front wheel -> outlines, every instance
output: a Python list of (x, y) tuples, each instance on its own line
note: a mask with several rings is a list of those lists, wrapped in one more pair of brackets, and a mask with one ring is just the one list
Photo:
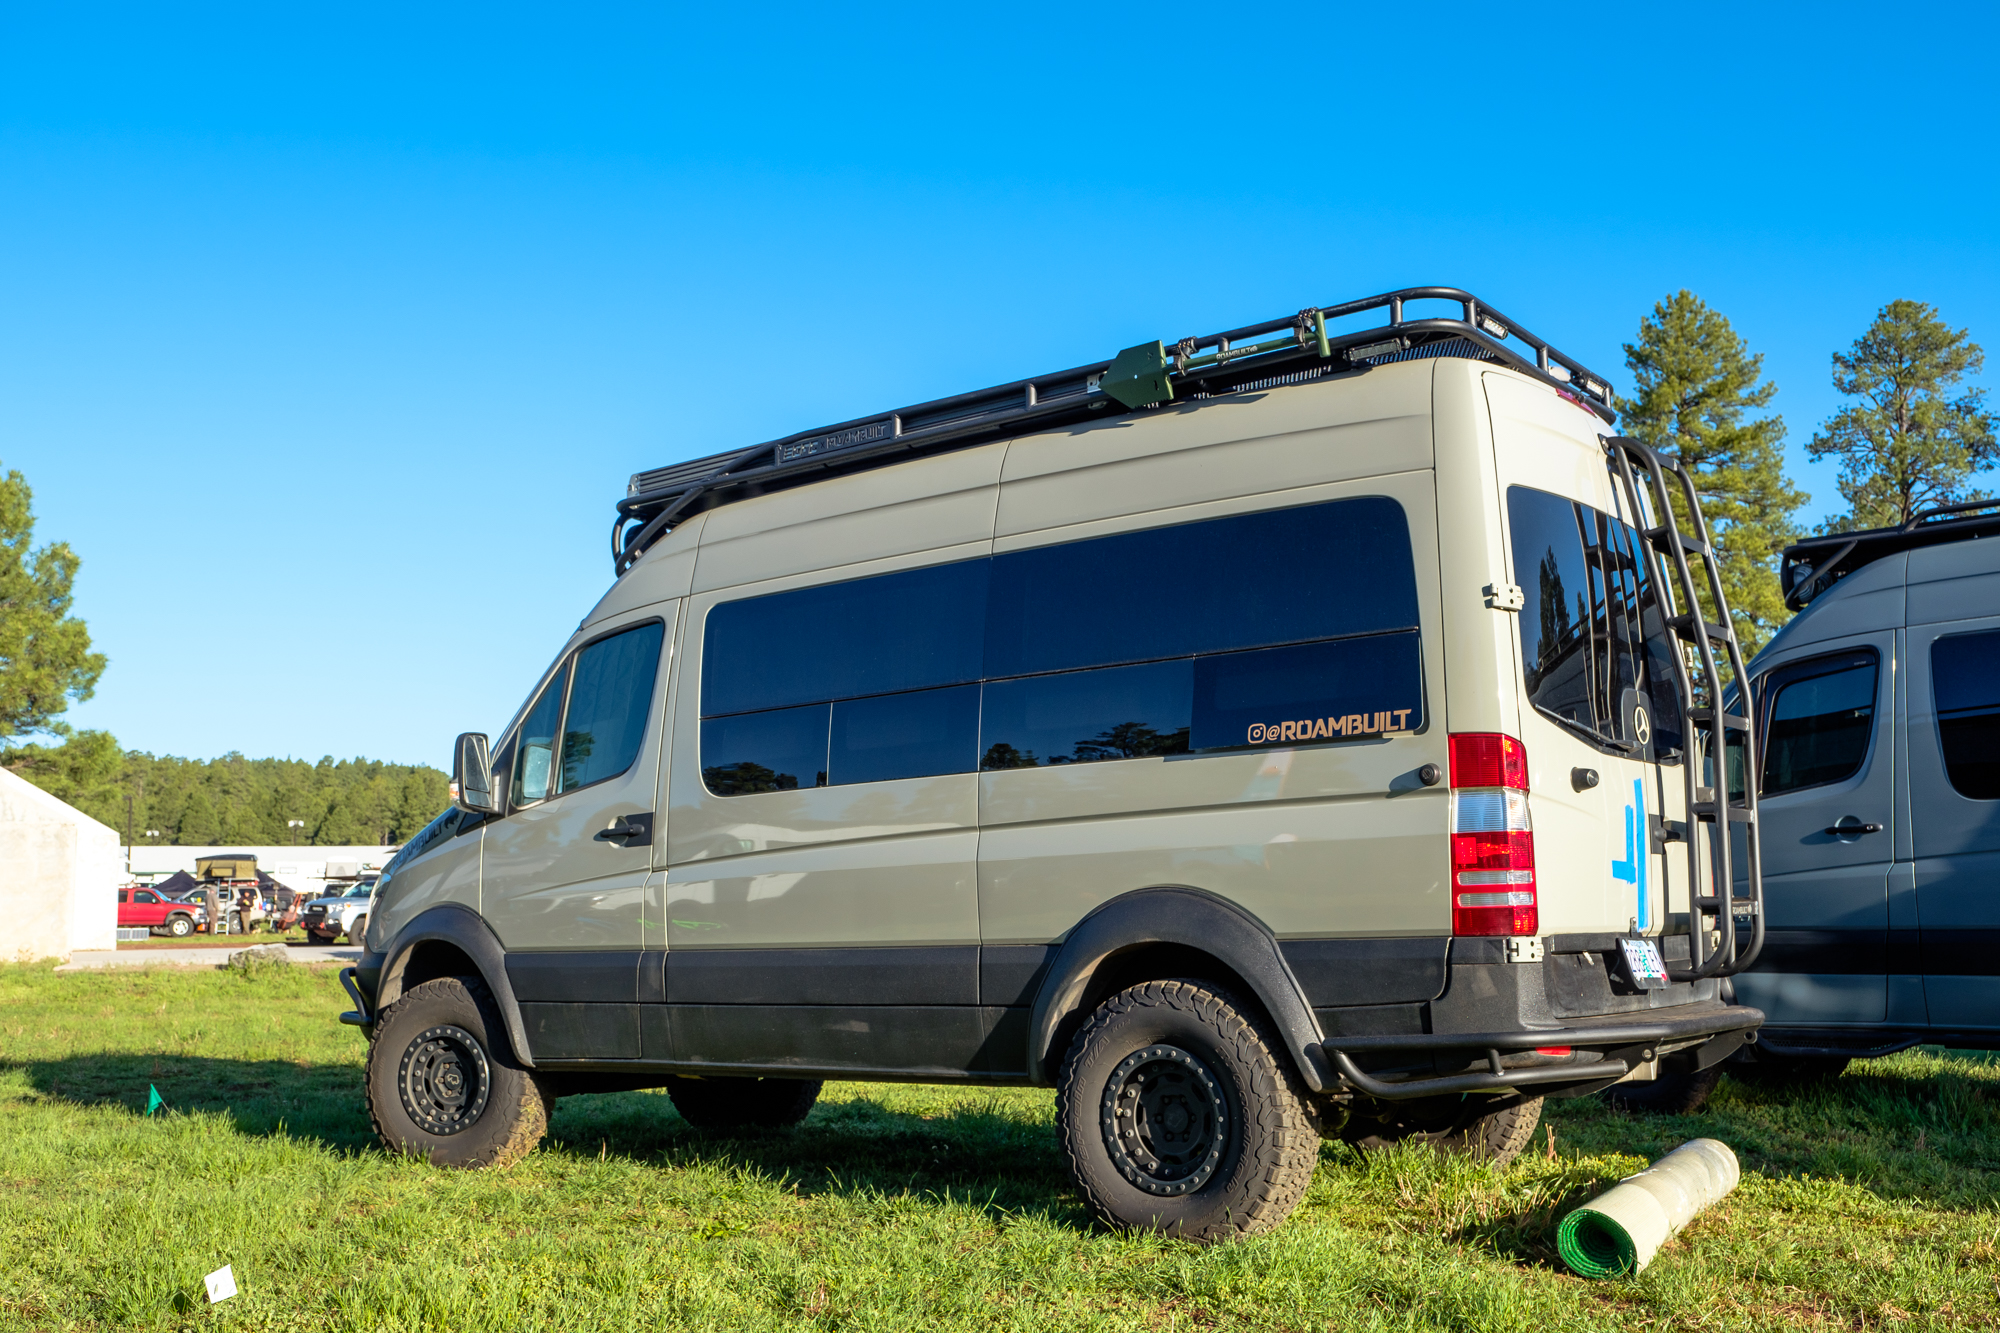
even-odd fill
[(368, 1051), (366, 1083), (371, 1119), (385, 1149), (427, 1159), (436, 1166), (505, 1167), (531, 1150), (545, 1134), (550, 1104), (535, 1076), (513, 1057), (496, 1003), (482, 979), (440, 978), (413, 988), (380, 1014)]
[(1196, 980), (1167, 980), (1135, 985), (1103, 1002), (1071, 1043), (1057, 1082), (1057, 1126), (1071, 1169), (1093, 1213), (1114, 1227), (1157, 1231), (1193, 1240), (1216, 1241), (1268, 1230), (1289, 1216), (1303, 1196), (1317, 1161), (1318, 1136), (1283, 1048), (1260, 1015), (1221, 989)]
[(244, 923), (240, 914), (232, 913), (228, 919), (228, 928), (230, 934), (244, 934)]
[(168, 920), (167, 931), (170, 936), (177, 938), (184, 938), (190, 936), (194, 931), (194, 923), (191, 918), (184, 915), (175, 915)]
[(365, 913), (355, 919), (346, 932), (350, 944), (358, 946), (363, 945), (368, 918)]

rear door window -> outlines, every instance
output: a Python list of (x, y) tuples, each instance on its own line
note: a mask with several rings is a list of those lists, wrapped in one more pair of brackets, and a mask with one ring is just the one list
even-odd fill
[(1677, 649), (1668, 627), (1657, 562), (1627, 523), (1592, 507), (1530, 487), (1510, 486), (1507, 498), (1515, 580), (1525, 599), (1519, 618), (1526, 692), (1539, 712), (1617, 745), (1639, 741), (1635, 710), (1644, 706), (1654, 755), (1669, 759), (1684, 747), (1681, 708), (1672, 655)]
[(1945, 769), (1954, 790), (1974, 800), (2000, 800), (2000, 630), (1938, 638), (1931, 647), (1933, 692)]
[(1763, 752), (1760, 793), (1769, 796), (1845, 780), (1860, 771), (1867, 758), (1873, 726), (1878, 673), (1875, 653), (1865, 650), (1813, 659), (1778, 669), (1765, 678), (1759, 691), (1765, 713), (1761, 729)]

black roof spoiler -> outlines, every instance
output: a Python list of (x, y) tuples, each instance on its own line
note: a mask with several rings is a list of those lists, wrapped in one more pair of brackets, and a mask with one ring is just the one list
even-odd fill
[[(1035, 431), (1152, 408), (1172, 399), (1198, 399), (1304, 381), (1392, 362), (1445, 355), (1492, 361), (1544, 380), (1608, 423), (1617, 421), (1607, 381), (1468, 292), (1449, 287), (1414, 287), (1324, 307), (1204, 337), (1141, 344), (1105, 361), (805, 431), (766, 443), (632, 474), (611, 533), (615, 572), (622, 575), (652, 545), (682, 520), (718, 504), (907, 458), (914, 453), (979, 443), (1011, 430)], [(1406, 302), (1447, 301), (1461, 307), (1457, 318), (1404, 318)], [(1352, 328), (1330, 329), (1327, 323), (1379, 311), (1388, 319), (1357, 319)]]
[(1918, 512), (1906, 523), (1895, 526), (1828, 534), (1796, 543), (1783, 550), (1780, 577), (1786, 607), (1798, 612), (1844, 577), (1878, 559), (1917, 548), (2000, 534), (2000, 511), (2000, 501), (1986, 500), (1934, 507)]

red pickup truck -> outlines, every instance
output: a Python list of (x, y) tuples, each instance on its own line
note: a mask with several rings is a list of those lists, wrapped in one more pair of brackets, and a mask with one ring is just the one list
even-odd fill
[(195, 931), (197, 922), (195, 905), (167, 898), (154, 890), (140, 887), (128, 887), (119, 889), (117, 924), (122, 927), (148, 927), (176, 937), (191, 936)]

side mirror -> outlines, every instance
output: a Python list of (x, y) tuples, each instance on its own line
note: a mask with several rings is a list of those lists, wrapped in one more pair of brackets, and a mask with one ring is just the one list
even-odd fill
[(482, 733), (465, 733), (458, 736), (455, 746), (453, 778), (453, 802), (459, 809), (478, 814), (491, 814), (495, 809), (488, 737)]

